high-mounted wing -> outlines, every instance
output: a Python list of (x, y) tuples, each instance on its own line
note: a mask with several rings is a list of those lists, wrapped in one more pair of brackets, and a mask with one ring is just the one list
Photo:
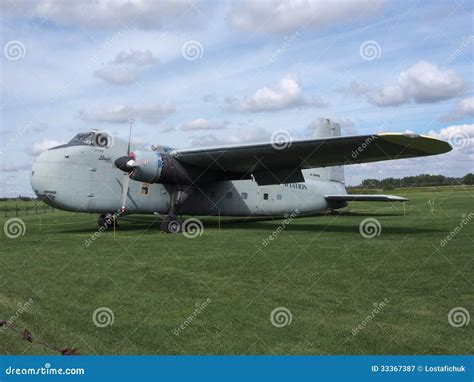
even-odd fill
[(267, 143), (240, 146), (203, 149), (192, 149), (174, 150), (170, 153), (181, 163), (212, 171), (239, 174), (253, 174), (259, 184), (273, 184), (278, 183), (304, 181), (300, 169), (354, 164), (417, 157), (446, 153), (452, 149), (448, 143), (431, 137), (412, 134), (382, 133), (384, 134), (324, 138), (289, 142), (279, 145)]

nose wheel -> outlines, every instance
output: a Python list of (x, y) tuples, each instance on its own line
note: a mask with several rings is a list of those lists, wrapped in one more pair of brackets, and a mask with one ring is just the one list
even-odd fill
[(98, 227), (103, 229), (107, 229), (111, 227), (118, 227), (118, 225), (117, 216), (111, 213), (104, 213), (100, 215), (99, 216), (97, 220), (98, 226)]

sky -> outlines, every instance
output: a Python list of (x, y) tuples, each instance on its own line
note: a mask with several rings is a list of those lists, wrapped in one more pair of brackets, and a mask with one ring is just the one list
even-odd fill
[(447, 140), (455, 149), (441, 156), (347, 166), (345, 170), (347, 184), (354, 185), (366, 178), (400, 177), (424, 173), (461, 176), (474, 171), (474, 132), (473, 59), (474, 55), (473, 4), (468, 1), (391, 1), (357, 0), (334, 2), (311, 0), (241, 2), (180, 0), (170, 2), (135, 0), (31, 1), (2, 0), (0, 4), (1, 66), (0, 196), (33, 195), (28, 177), (35, 157), (45, 149), (68, 141), (79, 132), (103, 128), (122, 138), (127, 138), (129, 118), (134, 118), (134, 141), (147, 146), (154, 144), (178, 147), (216, 146), (269, 141), (273, 133), (284, 129), (294, 140), (310, 138), (318, 121), (328, 118), (341, 124), (343, 135), (369, 134), (379, 132), (414, 132)]

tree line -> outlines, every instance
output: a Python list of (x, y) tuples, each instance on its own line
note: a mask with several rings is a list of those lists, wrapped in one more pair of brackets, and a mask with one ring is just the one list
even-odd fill
[(411, 187), (436, 186), (463, 185), (474, 185), (474, 173), (469, 173), (464, 176), (459, 178), (453, 177), (448, 177), (441, 175), (422, 174), (414, 176), (409, 176), (401, 178), (393, 178), (393, 177), (381, 179), (366, 179), (361, 182), (361, 184), (351, 188), (381, 189), (406, 188)]

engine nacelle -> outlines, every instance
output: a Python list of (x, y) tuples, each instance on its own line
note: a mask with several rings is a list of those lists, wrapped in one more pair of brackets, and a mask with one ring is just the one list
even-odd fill
[(144, 151), (136, 151), (129, 154), (132, 159), (134, 163), (132, 165), (133, 169), (130, 174), (130, 178), (137, 181), (149, 183), (157, 183), (160, 179), (163, 167), (163, 161), (160, 153), (156, 152)]
[(142, 182), (151, 183), (174, 184), (189, 185), (206, 184), (216, 179), (216, 174), (211, 171), (205, 170), (192, 166), (180, 163), (177, 159), (170, 155), (162, 154), (155, 151), (134, 151), (129, 156), (118, 158), (115, 162), (116, 166), (124, 171), (129, 172), (131, 179)]

